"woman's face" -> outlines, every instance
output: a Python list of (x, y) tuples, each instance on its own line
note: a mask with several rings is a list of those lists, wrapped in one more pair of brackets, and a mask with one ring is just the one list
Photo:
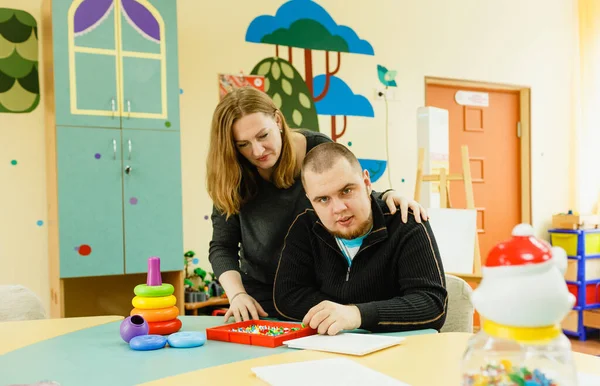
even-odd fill
[(234, 144), (238, 150), (248, 161), (259, 169), (268, 170), (272, 169), (275, 165), (280, 157), (282, 146), (282, 135), (280, 131), (281, 123), (277, 114), (273, 117), (260, 112), (246, 115), (234, 123), (233, 130)]

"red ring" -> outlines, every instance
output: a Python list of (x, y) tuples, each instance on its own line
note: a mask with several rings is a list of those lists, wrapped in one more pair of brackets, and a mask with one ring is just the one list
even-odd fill
[(164, 335), (168, 335), (179, 331), (183, 323), (178, 318), (167, 321), (157, 322), (148, 322), (149, 330), (148, 334)]

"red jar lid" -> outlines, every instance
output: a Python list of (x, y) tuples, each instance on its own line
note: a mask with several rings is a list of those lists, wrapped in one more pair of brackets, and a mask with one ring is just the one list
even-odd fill
[(489, 253), (485, 265), (487, 267), (513, 266), (543, 263), (552, 259), (551, 247), (546, 241), (538, 239), (534, 235), (533, 228), (528, 224), (518, 224), (513, 230), (511, 239), (497, 244)]

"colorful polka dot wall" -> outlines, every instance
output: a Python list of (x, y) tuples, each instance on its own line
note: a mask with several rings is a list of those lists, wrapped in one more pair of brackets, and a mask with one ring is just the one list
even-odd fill
[(129, 199), (129, 203), (132, 205), (136, 205), (138, 202), (138, 198), (134, 197), (132, 197)]
[(13, 166), (17, 165), (17, 160), (11, 160), (10, 164), (11, 162), (11, 166), (12, 164)]
[(91, 254), (92, 250), (92, 249), (89, 245), (85, 244), (81, 244), (77, 249), (78, 253), (83, 256), (87, 256)]
[(101, 158), (101, 154), (99, 153), (95, 153), (94, 157), (95, 159), (99, 159)]

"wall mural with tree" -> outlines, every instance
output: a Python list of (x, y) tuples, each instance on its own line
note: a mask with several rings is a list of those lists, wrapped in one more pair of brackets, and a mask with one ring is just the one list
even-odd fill
[[(320, 132), (318, 115), (331, 116), (331, 138), (337, 142), (345, 134), (348, 127), (348, 117), (354, 116), (367, 117), (374, 117), (374, 108), (365, 96), (355, 93), (345, 81), (335, 75), (340, 71), (343, 54), (374, 55), (374, 49), (369, 42), (361, 38), (352, 28), (337, 23), (322, 6), (311, 0), (290, 0), (279, 7), (274, 15), (260, 15), (252, 20), (246, 32), (245, 41), (253, 43), (274, 45), (275, 56), (265, 58), (253, 67), (251, 74), (265, 76), (265, 91), (275, 102), (292, 128), (302, 128)], [(359, 159), (362, 166), (370, 171), (373, 183), (380, 178), (386, 169), (387, 161)], [(313, 65), (313, 57), (317, 55), (323, 55), (325, 64), (324, 73)], [(294, 66), (294, 60), (304, 60), (304, 76)], [(302, 50), (301, 58), (293, 57), (293, 48), (298, 48)]]

